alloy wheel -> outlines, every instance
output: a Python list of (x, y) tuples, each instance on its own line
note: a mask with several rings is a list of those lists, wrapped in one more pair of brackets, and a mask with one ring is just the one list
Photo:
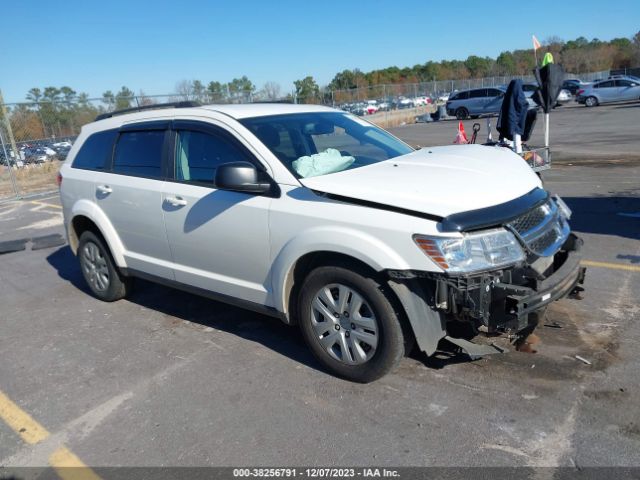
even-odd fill
[(84, 246), (81, 254), (82, 266), (86, 277), (91, 286), (96, 290), (101, 292), (106, 291), (109, 287), (110, 282), (109, 271), (104, 254), (96, 244), (92, 242), (87, 242)]

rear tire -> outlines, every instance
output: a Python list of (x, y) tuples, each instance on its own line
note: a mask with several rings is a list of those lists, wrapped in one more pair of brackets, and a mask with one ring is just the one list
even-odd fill
[(405, 353), (405, 338), (399, 316), (386, 294), (384, 287), (365, 272), (357, 268), (350, 269), (334, 266), (323, 266), (312, 270), (307, 276), (300, 289), (297, 314), (303, 337), (318, 361), (331, 372), (341, 377), (355, 382), (366, 383), (379, 379), (397, 366)]
[(588, 107), (593, 107), (598, 106), (599, 103), (596, 97), (590, 96), (586, 98), (585, 102), (585, 106)]
[(458, 120), (465, 120), (469, 117), (469, 113), (467, 109), (463, 107), (461, 107), (457, 109), (455, 113)]
[(112, 302), (124, 298), (130, 293), (132, 286), (132, 279), (125, 277), (116, 266), (111, 254), (103, 239), (91, 231), (85, 231), (80, 236), (77, 254), (84, 279), (95, 298), (108, 302)]

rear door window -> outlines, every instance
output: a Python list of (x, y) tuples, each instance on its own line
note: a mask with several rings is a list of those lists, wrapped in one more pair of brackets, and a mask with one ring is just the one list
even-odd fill
[(470, 93), (469, 97), (472, 98), (483, 98), (487, 96), (487, 89), (474, 89), (476, 90), (471, 90)]
[(116, 146), (113, 164), (113, 172), (122, 174), (153, 178), (162, 178), (162, 157), (165, 134), (165, 130), (150, 130), (148, 131), (126, 131), (121, 133)]
[(89, 136), (81, 147), (73, 162), (72, 167), (77, 168), (91, 170), (104, 170), (108, 165), (111, 159), (115, 139), (118, 133), (118, 130), (107, 130), (95, 133)]

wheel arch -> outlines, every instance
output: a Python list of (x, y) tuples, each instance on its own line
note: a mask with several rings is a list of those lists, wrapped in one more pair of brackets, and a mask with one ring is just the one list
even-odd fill
[(110, 251), (117, 266), (121, 268), (126, 268), (126, 262), (124, 256), (124, 247), (116, 231), (104, 212), (91, 202), (85, 200), (81, 200), (74, 205), (71, 214), (71, 218), (68, 224), (68, 238), (70, 247), (74, 254), (77, 254), (77, 250), (80, 237), (83, 231), (90, 230), (100, 235), (105, 241)]
[(589, 98), (593, 98), (597, 101), (596, 102), (594, 106), (598, 106), (602, 103), (601, 99), (598, 94), (592, 93), (585, 97), (585, 106)]
[(335, 231), (331, 229), (313, 229), (293, 239), (285, 245), (273, 261), (271, 277), (274, 307), (280, 312), (284, 314), (284, 318), (287, 323), (292, 323), (291, 306), (292, 293), (298, 281), (299, 285), (304, 273), (317, 266), (324, 265), (350, 263), (360, 266), (375, 275), (379, 275), (383, 270), (396, 268), (408, 270), (409, 266), (399, 254), (379, 239), (371, 237), (361, 232), (345, 230)]

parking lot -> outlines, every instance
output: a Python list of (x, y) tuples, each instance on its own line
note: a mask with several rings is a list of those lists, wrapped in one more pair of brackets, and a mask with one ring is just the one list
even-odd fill
[[(368, 386), (346, 382), (325, 373), (309, 353), (298, 331), (270, 318), (139, 280), (132, 298), (107, 305), (89, 295), (75, 258), (66, 244), (33, 250), (31, 241), (20, 251), (0, 255), (0, 418), (0, 466), (54, 466), (62, 448), (68, 463), (101, 466), (322, 465), (327, 466), (640, 466), (640, 301), (640, 142), (636, 135), (639, 104), (595, 108), (563, 107), (553, 114), (551, 139), (557, 164), (543, 176), (547, 189), (562, 196), (573, 210), (572, 228), (585, 240), (584, 254), (587, 276), (582, 300), (561, 300), (549, 309), (531, 353), (515, 350), (477, 360), (445, 350), (431, 358), (415, 355), (404, 360), (397, 371)], [(52, 195), (0, 204), (0, 242), (64, 233), (58, 197)], [(400, 126), (392, 131), (410, 143), (424, 146), (452, 143), (457, 122)], [(32, 422), (21, 432), (5, 421), (26, 414)], [(41, 441), (31, 442), (33, 432), (42, 434)], [(540, 120), (534, 140), (539, 142), (542, 125)], [(474, 121), (466, 121), (467, 134)]]

